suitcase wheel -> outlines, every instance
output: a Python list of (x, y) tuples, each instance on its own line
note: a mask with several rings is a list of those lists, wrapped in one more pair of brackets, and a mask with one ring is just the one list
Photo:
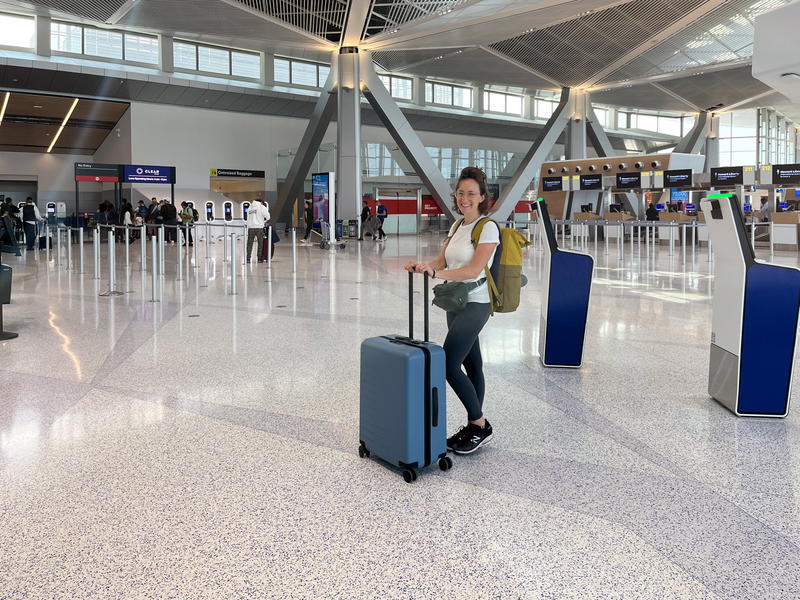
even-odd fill
[(328, 248), (329, 246), (330, 245), (326, 242), (324, 241), (320, 243), (320, 249), (322, 249), (324, 250)]
[(417, 479), (417, 475), (416, 471), (412, 468), (407, 468), (403, 470), (402, 476), (406, 483), (411, 483)]
[(441, 471), (446, 471), (451, 469), (453, 465), (453, 461), (449, 456), (445, 456), (438, 460), (438, 465)]
[(370, 455), (370, 453), (363, 442), (361, 442), (358, 449), (358, 453), (360, 457), (361, 458), (368, 458)]

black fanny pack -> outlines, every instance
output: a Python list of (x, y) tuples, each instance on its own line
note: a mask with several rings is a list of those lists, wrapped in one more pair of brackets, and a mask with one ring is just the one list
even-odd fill
[(469, 292), (477, 288), (486, 282), (486, 277), (473, 282), (446, 282), (433, 287), (434, 298), (432, 304), (448, 312), (459, 312), (467, 306)]

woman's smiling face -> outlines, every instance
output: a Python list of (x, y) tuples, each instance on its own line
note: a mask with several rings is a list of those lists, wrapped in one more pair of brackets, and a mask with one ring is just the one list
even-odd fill
[(480, 192), (480, 186), (476, 180), (469, 178), (460, 181), (455, 193), (456, 201), (460, 212), (466, 217), (475, 216), (480, 213), (479, 205), (484, 199)]

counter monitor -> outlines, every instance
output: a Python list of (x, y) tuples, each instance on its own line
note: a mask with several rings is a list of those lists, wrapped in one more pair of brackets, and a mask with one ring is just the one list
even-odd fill
[(589, 175), (580, 175), (580, 190), (602, 190), (602, 175), (598, 174), (591, 174)]
[(632, 172), (628, 173), (616, 173), (616, 189), (636, 189), (642, 187), (642, 177), (640, 172)]
[(772, 169), (773, 177), (773, 183), (782, 185), (789, 184), (800, 184), (800, 164), (785, 164), (783, 165), (774, 165)]
[(719, 167), (711, 169), (711, 176), (710, 185), (716, 187), (728, 187), (736, 185), (742, 185), (744, 176), (744, 168), (740, 166), (738, 167)]
[(664, 171), (663, 184), (665, 188), (687, 188), (692, 187), (692, 176), (693, 174), (691, 169), (682, 169), (678, 170), (668, 170)]
[(655, 207), (658, 211), (662, 211), (665, 210), (665, 205), (660, 203), (658, 204), (656, 204)]
[(559, 177), (542, 177), (542, 188), (543, 192), (563, 191), (562, 181), (562, 177), (558, 176)]

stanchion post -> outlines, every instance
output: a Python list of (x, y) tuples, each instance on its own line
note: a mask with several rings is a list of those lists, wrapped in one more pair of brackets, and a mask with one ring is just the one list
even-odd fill
[(670, 222), (669, 228), (670, 234), (670, 240), (669, 238), (670, 245), (670, 249), (669, 254), (672, 255), (674, 254), (674, 222)]
[(67, 270), (71, 270), (73, 265), (72, 264), (72, 236), (73, 228), (69, 227), (65, 229), (67, 236), (66, 242), (67, 252)]
[(96, 228), (93, 236), (94, 266), (94, 272), (93, 279), (98, 280), (100, 279), (100, 237), (99, 228), (100, 227)]
[(231, 254), (230, 271), (231, 279), (231, 295), (237, 295), (237, 274), (236, 253), (236, 236), (235, 232), (230, 234)]
[(56, 225), (56, 245), (54, 251), (55, 252), (56, 264), (59, 268), (61, 265), (61, 227)]
[(49, 263), (51, 250), (51, 245), (50, 228), (49, 223), (46, 223), (45, 226), (46, 250), (46, 258)]
[(774, 247), (773, 222), (769, 221), (769, 228), (770, 250), (770, 256), (774, 255)]
[(85, 274), (84, 263), (84, 231), (83, 227), (79, 227), (78, 230), (79, 256), (79, 274)]
[(159, 302), (158, 293), (158, 274), (159, 268), (158, 245), (157, 235), (153, 235), (151, 239), (152, 256), (151, 257), (151, 302)]
[(223, 225), (223, 241), (224, 253), (223, 262), (228, 262), (228, 251), (227, 247), (228, 233), (228, 226), (226, 221)]
[(751, 238), (751, 245), (754, 251), (755, 251), (755, 238), (756, 240), (755, 232), (756, 228), (754, 220), (750, 222)]
[(144, 272), (146, 271), (147, 250), (147, 235), (146, 226), (142, 225), (140, 228), (141, 260), (141, 271)]
[(160, 275), (165, 276), (165, 230), (163, 224), (159, 229), (159, 250), (158, 254), (159, 258), (159, 267)]
[(620, 259), (624, 259), (624, 234), (625, 236), (624, 227), (624, 221), (619, 222), (620, 226), (619, 249), (619, 255)]
[(125, 255), (125, 262), (126, 260), (125, 266), (126, 270), (130, 268), (130, 230), (128, 225), (124, 225), (124, 233)]
[(176, 237), (178, 237), (177, 246), (177, 276), (176, 281), (183, 281), (183, 247), (184, 247), (180, 241), (179, 229), (176, 229)]
[(115, 256), (115, 228), (112, 228), (108, 233), (108, 254), (109, 276), (109, 292), (113, 294), (116, 290)]
[(271, 268), (272, 256), (272, 225), (269, 225), (267, 235), (267, 258), (268, 268)]
[(293, 226), (292, 231), (292, 273), (297, 273), (297, 268), (296, 239), (296, 230)]
[(204, 238), (205, 254), (206, 261), (209, 257), (209, 243), (210, 227), (209, 223), (205, 223), (205, 234)]

